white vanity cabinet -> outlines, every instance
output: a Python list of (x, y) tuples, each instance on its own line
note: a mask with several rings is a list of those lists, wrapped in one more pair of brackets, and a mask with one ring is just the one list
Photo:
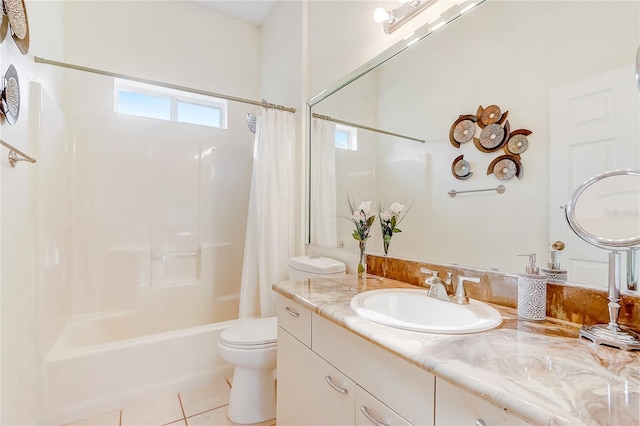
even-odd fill
[(278, 307), (279, 328), (278, 333), (278, 396), (277, 421), (279, 426), (322, 425), (416, 425), (433, 426), (435, 377), (379, 347), (357, 336), (288, 299), (280, 296)]
[(491, 404), (485, 400), (461, 389), (439, 378), (436, 381), (436, 399), (435, 422), (437, 426), (523, 426), (529, 424), (522, 420)]

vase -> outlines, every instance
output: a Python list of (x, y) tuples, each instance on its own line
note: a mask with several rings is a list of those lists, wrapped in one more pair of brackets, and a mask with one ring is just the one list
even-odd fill
[(360, 241), (359, 244), (360, 253), (359, 258), (358, 267), (357, 272), (358, 270), (358, 277), (361, 278), (366, 279), (367, 268), (366, 259), (366, 244), (364, 241)]

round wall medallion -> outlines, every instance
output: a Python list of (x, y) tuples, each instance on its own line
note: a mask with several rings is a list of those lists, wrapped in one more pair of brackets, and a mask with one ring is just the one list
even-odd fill
[(504, 140), (505, 132), (502, 126), (498, 124), (490, 124), (484, 128), (481, 132), (479, 140), (482, 146), (487, 149), (492, 149), (500, 146)]
[(456, 157), (452, 163), (451, 170), (453, 175), (456, 179), (463, 180), (468, 179), (474, 173), (470, 171), (470, 166), (469, 162), (463, 159), (464, 155), (459, 155), (461, 156)]
[(27, 14), (24, 0), (3, 0), (3, 9), (7, 16), (12, 33), (12, 37), (22, 54), (27, 54), (29, 47), (29, 28)]
[(495, 105), (490, 105), (482, 111), (480, 118), (481, 122), (485, 125), (488, 125), (496, 123), (500, 120), (501, 116), (501, 111), (499, 107)]
[(4, 114), (8, 124), (12, 125), (16, 123), (20, 112), (20, 92), (17, 72), (14, 66), (10, 65), (4, 77), (4, 87), (1, 92), (0, 109), (3, 114)]
[(455, 140), (460, 143), (464, 143), (470, 141), (473, 137), (475, 133), (475, 123), (470, 120), (464, 120), (455, 125), (453, 135)]
[(528, 141), (527, 136), (522, 134), (518, 134), (511, 137), (508, 142), (507, 147), (510, 152), (514, 154), (518, 154), (522, 153), (527, 150), (528, 146)]
[(493, 172), (497, 179), (502, 180), (508, 180), (515, 176), (517, 172), (517, 167), (514, 161), (510, 159), (503, 159), (494, 164)]

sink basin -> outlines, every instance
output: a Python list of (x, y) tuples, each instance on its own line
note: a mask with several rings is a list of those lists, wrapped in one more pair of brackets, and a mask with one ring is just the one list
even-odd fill
[(443, 334), (457, 334), (481, 332), (497, 327), (502, 323), (502, 318), (498, 311), (485, 303), (470, 299), (469, 305), (460, 305), (427, 296), (427, 289), (413, 289), (398, 288), (394, 289), (382, 289), (366, 291), (353, 297), (350, 303), (352, 309), (360, 316), (374, 322), (397, 328), (414, 331)]

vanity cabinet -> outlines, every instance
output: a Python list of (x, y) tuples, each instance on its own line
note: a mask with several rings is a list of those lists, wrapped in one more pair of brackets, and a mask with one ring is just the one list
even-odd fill
[(378, 425), (382, 424), (403, 426), (412, 424), (428, 426), (433, 425), (435, 377), (421, 369), (412, 365), (381, 348), (357, 336), (284, 297), (280, 297), (278, 304), (278, 396), (277, 421), (279, 426), (294, 425)]
[(458, 426), (462, 425), (477, 426), (523, 426), (529, 424), (522, 420), (491, 404), (485, 400), (461, 389), (439, 378), (436, 381), (436, 398), (435, 423), (439, 426)]

